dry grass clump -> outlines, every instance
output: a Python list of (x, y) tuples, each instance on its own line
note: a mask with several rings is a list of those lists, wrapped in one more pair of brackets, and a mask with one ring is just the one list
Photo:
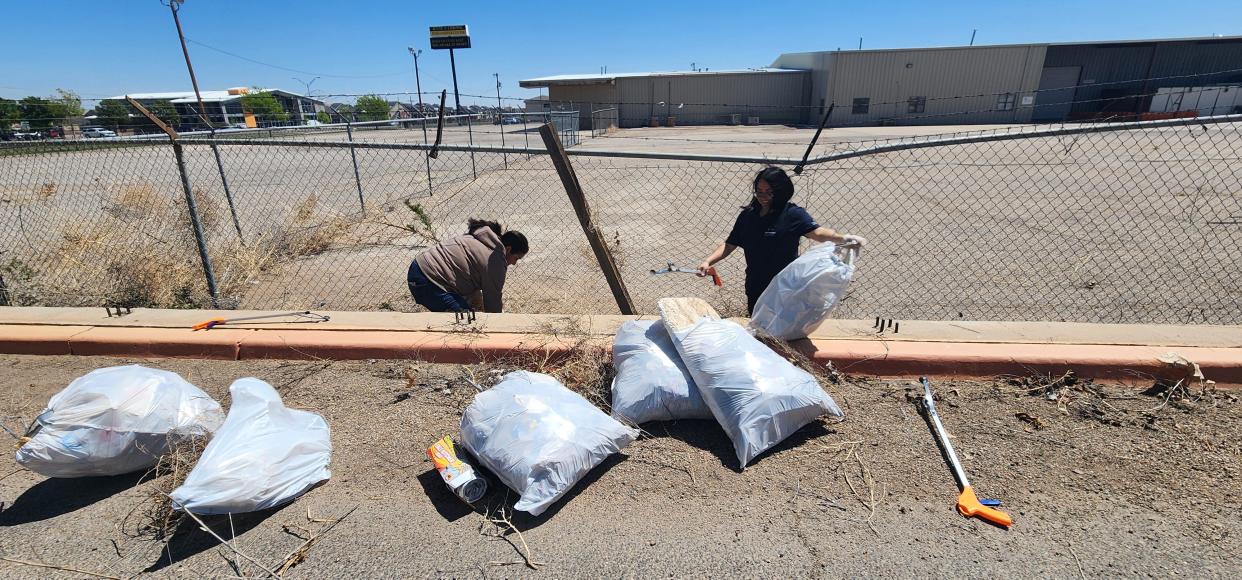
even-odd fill
[[(124, 185), (111, 199), (106, 200), (101, 214), (91, 221), (70, 223), (62, 230), (60, 242), (32, 275), (21, 282), (30, 288), (22, 292), (22, 305), (44, 302), (60, 305), (90, 306), (104, 304), (119, 304), (136, 307), (187, 308), (212, 307), (185, 199), (176, 192), (160, 190), (147, 181)], [(288, 222), (243, 242), (238, 239), (222, 203), (204, 192), (196, 192), (196, 207), (206, 238), (220, 296), (226, 300), (240, 297), (255, 279), (283, 258), (311, 255), (325, 251), (351, 228), (352, 223), (342, 218), (319, 219), (316, 196), (310, 195), (296, 208)]]
[(176, 530), (185, 516), (185, 512), (174, 509), (169, 495), (182, 484), (201, 456), (209, 440), (207, 436), (186, 436), (170, 435), (167, 450), (148, 474), (153, 481), (147, 487), (140, 503), (134, 507), (121, 523), (122, 531), (132, 537), (161, 541), (170, 537)]

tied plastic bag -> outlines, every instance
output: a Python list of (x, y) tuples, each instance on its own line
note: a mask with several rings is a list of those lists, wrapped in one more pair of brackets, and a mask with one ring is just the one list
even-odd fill
[(552, 376), (524, 371), (506, 374), (497, 385), (476, 395), (464, 414), (461, 423), (461, 440), (465, 447), (502, 481), (521, 496), (513, 508), (538, 516), (565, 494), (588, 472), (637, 438), (638, 431), (624, 425), (605, 414), (581, 396), (569, 390)]
[(614, 339), (613, 358), (616, 374), (612, 383), (612, 416), (637, 424), (647, 422), (681, 419), (711, 419), (712, 415), (675, 348), (661, 320), (649, 321), (630, 321), (621, 326)]
[(285, 407), (278, 393), (267, 383), (255, 378), (242, 378), (230, 385), (232, 403), (224, 423), (204, 450), (199, 460), (182, 485), (170, 494), (174, 507), (195, 513), (209, 515), (258, 511), (287, 503), (331, 476), (328, 466), (331, 453), (330, 430), (324, 419), (317, 414)]
[(750, 323), (751, 327), (778, 338), (789, 340), (805, 338), (838, 304), (854, 274), (855, 266), (842, 260), (835, 252), (836, 246), (831, 243), (822, 243), (810, 249), (787, 266), (776, 276), (756, 301)]
[(171, 438), (209, 435), (220, 426), (224, 416), (220, 405), (208, 395), (175, 373), (134, 365), (98, 369), (76, 379), (49, 400), (46, 410), (37, 417), (31, 438), (16, 453), (16, 463), (42, 475), (61, 478), (117, 475), (151, 468), (168, 448)]
[(826, 414), (841, 417), (841, 411), (812, 375), (798, 368), (756, 339), (743, 327), (731, 321), (712, 318), (702, 318), (686, 329), (671, 334), (707, 405), (733, 442), (742, 469), (758, 456), (818, 417)]

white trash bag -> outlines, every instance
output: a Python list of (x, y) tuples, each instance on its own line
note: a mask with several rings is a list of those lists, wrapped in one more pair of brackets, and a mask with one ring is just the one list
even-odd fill
[(836, 245), (827, 242), (815, 246), (781, 270), (756, 301), (750, 323), (751, 327), (777, 338), (788, 340), (805, 338), (838, 304), (854, 274), (855, 266), (845, 261), (835, 253)]
[(521, 496), (513, 508), (538, 516), (565, 494), (592, 469), (636, 439), (639, 433), (605, 414), (581, 396), (565, 387), (552, 376), (524, 371), (506, 374), (498, 384), (476, 395), (463, 415), (461, 423), (461, 442), (476, 458), (502, 481)]
[(241, 378), (230, 386), (232, 403), (224, 423), (204, 450), (199, 460), (182, 485), (170, 493), (174, 507), (195, 513), (209, 515), (258, 511), (285, 504), (331, 476), (328, 467), (332, 450), (329, 427), (322, 417), (314, 413), (285, 407), (278, 393), (267, 383), (255, 378)]
[(219, 403), (175, 373), (134, 365), (98, 369), (76, 379), (49, 400), (46, 410), (37, 417), (32, 437), (16, 451), (16, 462), (26, 468), (44, 476), (60, 478), (117, 475), (152, 468), (168, 447), (170, 438), (209, 435), (220, 426), (224, 416)]
[(664, 421), (680, 419), (709, 419), (713, 417), (676, 350), (661, 320), (648, 321), (629, 321), (621, 326), (614, 339), (613, 360), (616, 373), (612, 383), (612, 417), (638, 424), (654, 421)]
[(714, 318), (701, 318), (690, 327), (671, 334), (707, 405), (732, 441), (742, 469), (760, 455), (818, 417), (826, 414), (841, 417), (842, 412), (813, 376), (797, 367), (757, 340), (743, 327), (731, 321)]

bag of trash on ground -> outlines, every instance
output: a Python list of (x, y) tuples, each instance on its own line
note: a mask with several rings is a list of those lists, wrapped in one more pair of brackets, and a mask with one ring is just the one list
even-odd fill
[(26, 468), (49, 477), (76, 477), (117, 475), (151, 468), (167, 450), (173, 438), (211, 435), (220, 425), (224, 415), (219, 403), (175, 373), (136, 365), (97, 369), (76, 379), (49, 400), (46, 410), (38, 416), (26, 442), (16, 452), (16, 462)]
[(616, 334), (613, 347), (613, 361), (616, 373), (612, 383), (612, 416), (638, 424), (653, 421), (664, 421), (680, 419), (711, 419), (712, 416), (661, 321), (630, 321), (623, 324)]
[(780, 271), (757, 300), (751, 318), (750, 326), (776, 338), (788, 340), (805, 338), (837, 306), (854, 274), (855, 265), (848, 263), (835, 253), (836, 245), (826, 242), (813, 247)]
[(688, 298), (665, 298), (657, 303), (666, 327), (711, 412), (732, 440), (741, 468), (745, 467), (758, 456), (818, 417), (826, 414), (841, 417), (842, 412), (813, 376), (797, 367), (752, 336), (745, 328), (734, 322), (720, 319), (705, 301)]
[(551, 376), (524, 371), (508, 373), (493, 387), (477, 394), (464, 413), (461, 422), (461, 442), (485, 466), (521, 497), (513, 508), (538, 516), (565, 494), (592, 469), (636, 439), (639, 432), (606, 415), (580, 395), (568, 389)]
[(255, 378), (241, 378), (230, 386), (232, 401), (227, 417), (182, 485), (170, 494), (174, 507), (194, 513), (209, 515), (258, 511), (285, 504), (331, 476), (328, 467), (332, 450), (329, 427), (322, 417), (314, 413), (285, 407), (279, 395), (270, 384)]

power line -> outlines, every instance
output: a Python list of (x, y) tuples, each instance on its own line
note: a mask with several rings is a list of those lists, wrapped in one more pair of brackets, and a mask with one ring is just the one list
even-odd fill
[(339, 75), (301, 70), (265, 62), (254, 59), (187, 38), (186, 40), (191, 43), (216, 52), (235, 58), (263, 66), (295, 73), (333, 78), (352, 79), (380, 78), (398, 76), (407, 74), (403, 72), (388, 73), (373, 75)]

